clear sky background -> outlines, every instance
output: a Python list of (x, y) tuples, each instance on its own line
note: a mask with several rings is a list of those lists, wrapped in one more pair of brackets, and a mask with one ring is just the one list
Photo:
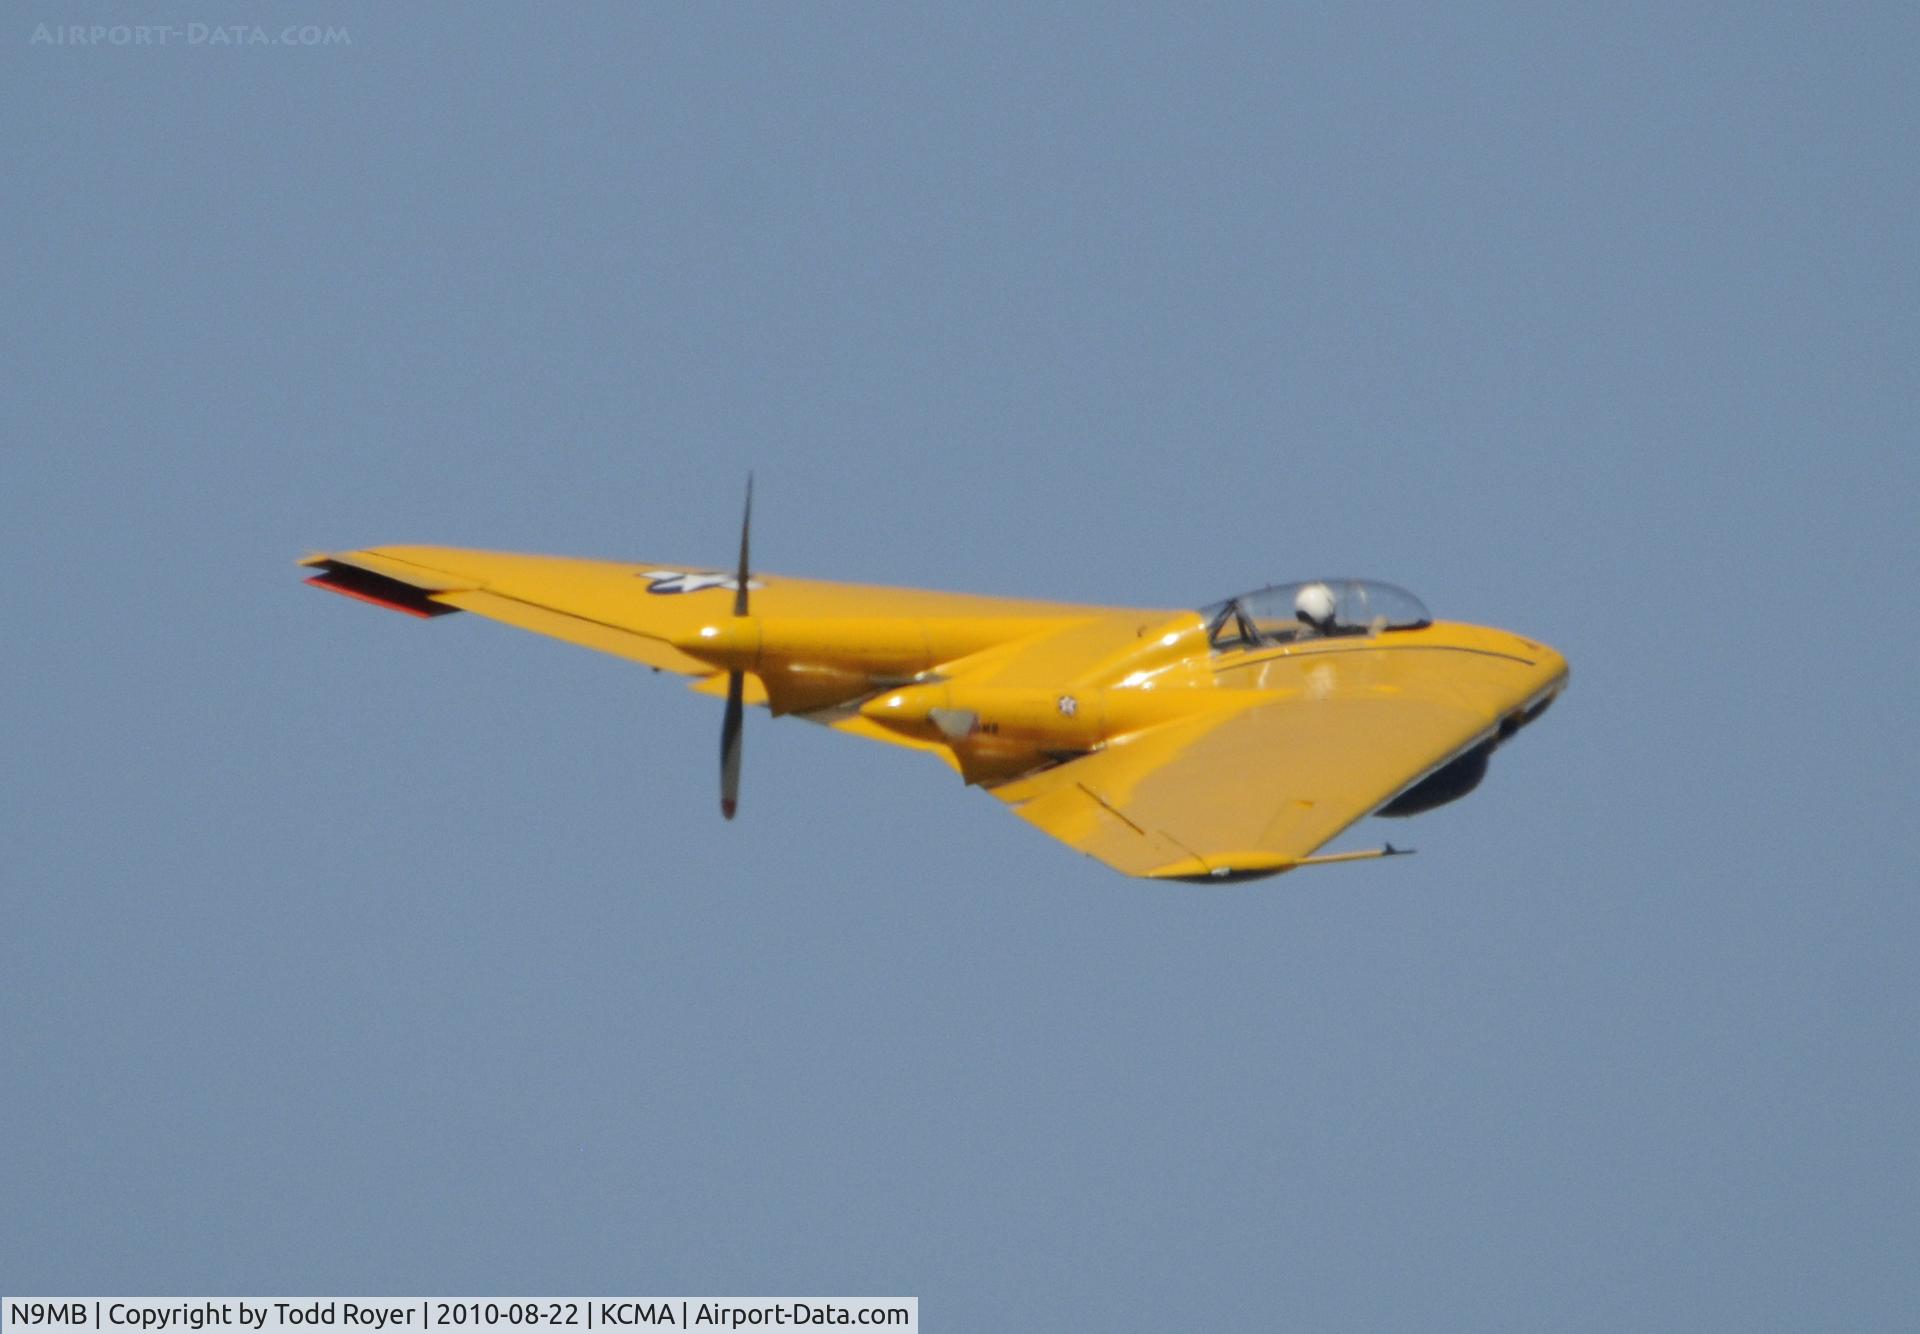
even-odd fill
[[(1920, 934), (1914, 829), (1920, 21), (1910, 6), (1085, 7), (97, 5), (34, 0), (0, 28), (0, 532), (0, 907), (0, 1288), (4, 1291), (919, 1294), (928, 1329), (1910, 1329), (1920, 1322)], [(1345, 571), (1408, 584), (1441, 616), (1507, 626), (1565, 650), (1573, 689), (1462, 804), (1345, 840), (1404, 839), (1422, 855), (1220, 890), (1130, 882), (1040, 835), (927, 759), (750, 716), (743, 818), (716, 814), (717, 704), (630, 665), (463, 615), (427, 625), (303, 589), (292, 562), (307, 550), (412, 541), (698, 564), (730, 559), (746, 469), (758, 470), (757, 561), (785, 573), (1148, 606), (1197, 605), (1266, 581)], [(36, 23), (246, 21), (344, 26), (350, 46), (102, 48), (34, 44)]]

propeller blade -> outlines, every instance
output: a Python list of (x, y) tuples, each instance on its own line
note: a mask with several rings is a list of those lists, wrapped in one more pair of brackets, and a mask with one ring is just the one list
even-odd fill
[(744, 703), (744, 673), (732, 670), (728, 679), (728, 688), (721, 741), (721, 807), (724, 819), (733, 820), (737, 810), (741, 768)]
[[(738, 669), (728, 673), (728, 687), (721, 741), (721, 808), (724, 819), (733, 820), (737, 811), (741, 772), (744, 711), (744, 673)], [(750, 535), (753, 475), (749, 471), (735, 584), (733, 615), (741, 618), (748, 614), (750, 573)]]
[(735, 581), (736, 586), (733, 613), (736, 617), (748, 615), (750, 570), (749, 561), (749, 548), (753, 484), (752, 473), (748, 473), (747, 486), (738, 564)]

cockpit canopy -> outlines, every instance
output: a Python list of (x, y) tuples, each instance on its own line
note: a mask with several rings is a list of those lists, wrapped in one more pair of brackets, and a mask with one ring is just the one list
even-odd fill
[(1357, 579), (1320, 579), (1271, 586), (1201, 608), (1212, 646), (1219, 649), (1286, 643), (1322, 636), (1371, 634), (1424, 627), (1432, 622), (1426, 607), (1412, 593), (1390, 583)]

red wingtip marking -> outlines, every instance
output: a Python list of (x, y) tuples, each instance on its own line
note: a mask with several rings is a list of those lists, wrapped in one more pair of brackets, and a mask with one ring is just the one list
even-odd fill
[(729, 799), (723, 799), (721, 805), (724, 818), (730, 820), (734, 818), (737, 808), (737, 802)]
[(392, 601), (330, 581), (323, 575), (309, 577), (303, 581), (307, 584), (380, 607), (423, 619), (431, 619), (434, 613)]

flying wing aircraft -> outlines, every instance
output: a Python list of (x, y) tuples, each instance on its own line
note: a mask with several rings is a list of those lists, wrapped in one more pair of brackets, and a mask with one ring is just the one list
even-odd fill
[(751, 484), (734, 571), (398, 545), (306, 557), (309, 584), (423, 618), (466, 611), (694, 678), (693, 689), (726, 699), (721, 745), (721, 810), (731, 820), (738, 802), (744, 708), (751, 703), (877, 741), (930, 752), (1048, 834), (1128, 875), (1207, 882), (1275, 875), (1304, 865), (1394, 855), (1396, 847), (1313, 855), (1363, 816), (1410, 816), (1464, 796), (1479, 784), (1494, 750), (1543, 713), (1568, 681), (1567, 661), (1550, 647), (1506, 631), (1432, 619), (1415, 596), (1390, 584), (1351, 578), (1275, 585), (1198, 608), (1140, 609), (1063, 604), (785, 578), (750, 570)]

